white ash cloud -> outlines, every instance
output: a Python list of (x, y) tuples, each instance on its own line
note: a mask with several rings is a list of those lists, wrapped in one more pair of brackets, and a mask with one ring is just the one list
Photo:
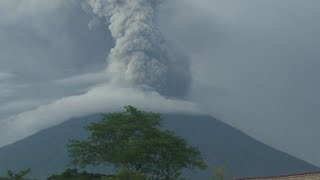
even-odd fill
[[(156, 18), (157, 14), (157, 7), (161, 1), (157, 0), (88, 0), (86, 1), (94, 14), (101, 18), (105, 18), (108, 23), (111, 34), (115, 41), (115, 45), (112, 49), (108, 57), (108, 63), (107, 72), (112, 81), (122, 84), (133, 85), (144, 85), (149, 86), (162, 94), (173, 96), (183, 96), (188, 89), (190, 81), (189, 65), (186, 59), (182, 59), (178, 58), (171, 52), (157, 26)], [(85, 9), (88, 11), (88, 7)]]

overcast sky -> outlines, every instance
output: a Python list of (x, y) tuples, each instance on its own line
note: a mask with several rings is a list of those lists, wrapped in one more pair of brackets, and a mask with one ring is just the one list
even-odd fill
[[(10, 127), (10, 132), (0, 127), (0, 144), (5, 144), (43, 128), (59, 123), (73, 116), (78, 116), (99, 112), (105, 108), (114, 110), (128, 103), (136, 104), (146, 108), (150, 102), (153, 106), (160, 104), (157, 110), (167, 111), (178, 106), (186, 106), (188, 110), (198, 111), (196, 106), (217, 118), (232, 125), (267, 144), (320, 166), (320, 156), (314, 156), (320, 152), (319, 132), (320, 122), (320, 84), (318, 79), (320, 75), (320, 13), (319, 9), (320, 1), (316, 0), (270, 0), (266, 1), (244, 0), (171, 0), (164, 3), (159, 9), (158, 20), (160, 29), (170, 46), (191, 61), (193, 83), (188, 96), (183, 101), (165, 98), (156, 93), (141, 94), (139, 90), (116, 88), (111, 85), (102, 85), (108, 78), (104, 73), (107, 55), (115, 43), (103, 21), (96, 19), (92, 21), (93, 15), (85, 12), (77, 0), (0, 0), (0, 124), (4, 127)], [(58, 114), (60, 115), (39, 120), (40, 116)], [(88, 110), (87, 106), (84, 102), (90, 103), (92, 108)], [(173, 110), (182, 111), (179, 107)]]

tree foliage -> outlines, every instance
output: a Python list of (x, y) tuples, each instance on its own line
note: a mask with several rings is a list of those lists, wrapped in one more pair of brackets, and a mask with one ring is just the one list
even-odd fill
[(85, 128), (91, 134), (86, 140), (71, 140), (67, 145), (72, 165), (83, 167), (90, 165), (112, 165), (120, 172), (126, 172), (142, 174), (149, 178), (158, 179), (177, 179), (181, 174), (181, 170), (185, 168), (192, 169), (197, 168), (204, 169), (206, 166), (202, 159), (201, 155), (198, 149), (190, 145), (182, 138), (169, 131), (161, 130), (161, 115), (158, 113), (141, 111), (131, 106), (126, 106), (124, 112), (109, 113), (104, 115), (101, 121), (96, 123), (92, 123)]
[(141, 171), (148, 174), (155, 179), (177, 179), (181, 174), (181, 170), (184, 168), (192, 169), (196, 168), (205, 169), (206, 166), (202, 159), (201, 155), (197, 148), (189, 145), (187, 143), (182, 137), (176, 136), (173, 132), (169, 131), (163, 131), (159, 132), (156, 132), (151, 136), (148, 137), (140, 143), (143, 148), (141, 155), (142, 160), (138, 162), (144, 163), (141, 169)]
[(67, 169), (62, 173), (57, 175), (57, 174), (51, 176), (46, 179), (49, 180), (100, 180), (103, 178), (113, 178), (113, 176), (109, 175), (98, 174), (90, 173), (85, 172), (87, 171), (80, 172), (79, 173), (77, 169)]
[(9, 170), (7, 171), (7, 175), (6, 179), (9, 180), (32, 180), (25, 177), (31, 172), (31, 170), (29, 167), (28, 169), (22, 170), (19, 172), (15, 172), (11, 170)]

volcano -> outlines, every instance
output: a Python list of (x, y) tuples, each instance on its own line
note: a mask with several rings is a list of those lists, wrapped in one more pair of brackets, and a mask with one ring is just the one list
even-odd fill
[[(238, 130), (210, 116), (203, 115), (179, 114), (172, 113), (163, 115), (163, 128), (172, 130), (184, 138), (191, 144), (198, 147), (202, 154), (209, 168), (204, 171), (184, 171), (184, 176), (188, 179), (209, 179), (211, 175), (211, 166), (227, 165), (230, 170), (235, 177), (266, 176), (273, 176), (318, 171), (318, 168), (308, 163), (283, 152), (277, 150), (260, 142)], [(97, 121), (101, 119), (101, 115), (93, 115), (85, 117), (71, 119), (61, 124), (41, 131), (24, 139), (4, 147), (0, 148), (0, 176), (5, 174), (5, 169), (20, 170), (28, 167), (32, 169), (32, 176), (43, 179), (55, 173), (63, 172), (67, 167), (69, 159), (65, 146), (68, 140), (74, 138), (83, 138), (88, 135), (83, 128), (89, 123)], [(97, 168), (89, 168), (88, 171), (92, 170), (102, 172), (110, 172), (110, 167), (99, 167)]]

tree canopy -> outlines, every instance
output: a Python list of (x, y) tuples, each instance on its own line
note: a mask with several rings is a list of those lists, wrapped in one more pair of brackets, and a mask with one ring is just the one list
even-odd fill
[(101, 180), (102, 178), (106, 179), (108, 178), (110, 179), (114, 177), (110, 175), (99, 174), (93, 173), (87, 173), (86, 171), (80, 172), (79, 173), (77, 169), (68, 169), (63, 172), (64, 173), (58, 174), (54, 174), (47, 178), (47, 180)]
[(183, 168), (192, 169), (198, 168), (202, 169), (206, 168), (200, 152), (196, 147), (190, 145), (182, 138), (176, 135), (171, 131), (161, 129), (161, 123), (162, 119), (159, 113), (141, 111), (134, 107), (130, 106), (126, 106), (124, 112), (119, 112), (104, 114), (102, 120), (99, 122), (89, 124), (86, 129), (90, 134), (88, 138), (84, 140), (71, 140), (67, 145), (68, 150), (72, 165), (83, 167), (90, 165), (113, 165), (118, 171), (136, 174), (140, 174), (152, 179), (179, 179)]
[[(29, 168), (27, 169), (22, 170), (19, 172), (15, 172), (11, 170), (7, 170), (7, 177), (3, 179), (10, 180), (32, 180), (28, 178), (25, 177), (31, 172), (31, 169)], [(34, 178), (33, 180), (35, 180)]]

